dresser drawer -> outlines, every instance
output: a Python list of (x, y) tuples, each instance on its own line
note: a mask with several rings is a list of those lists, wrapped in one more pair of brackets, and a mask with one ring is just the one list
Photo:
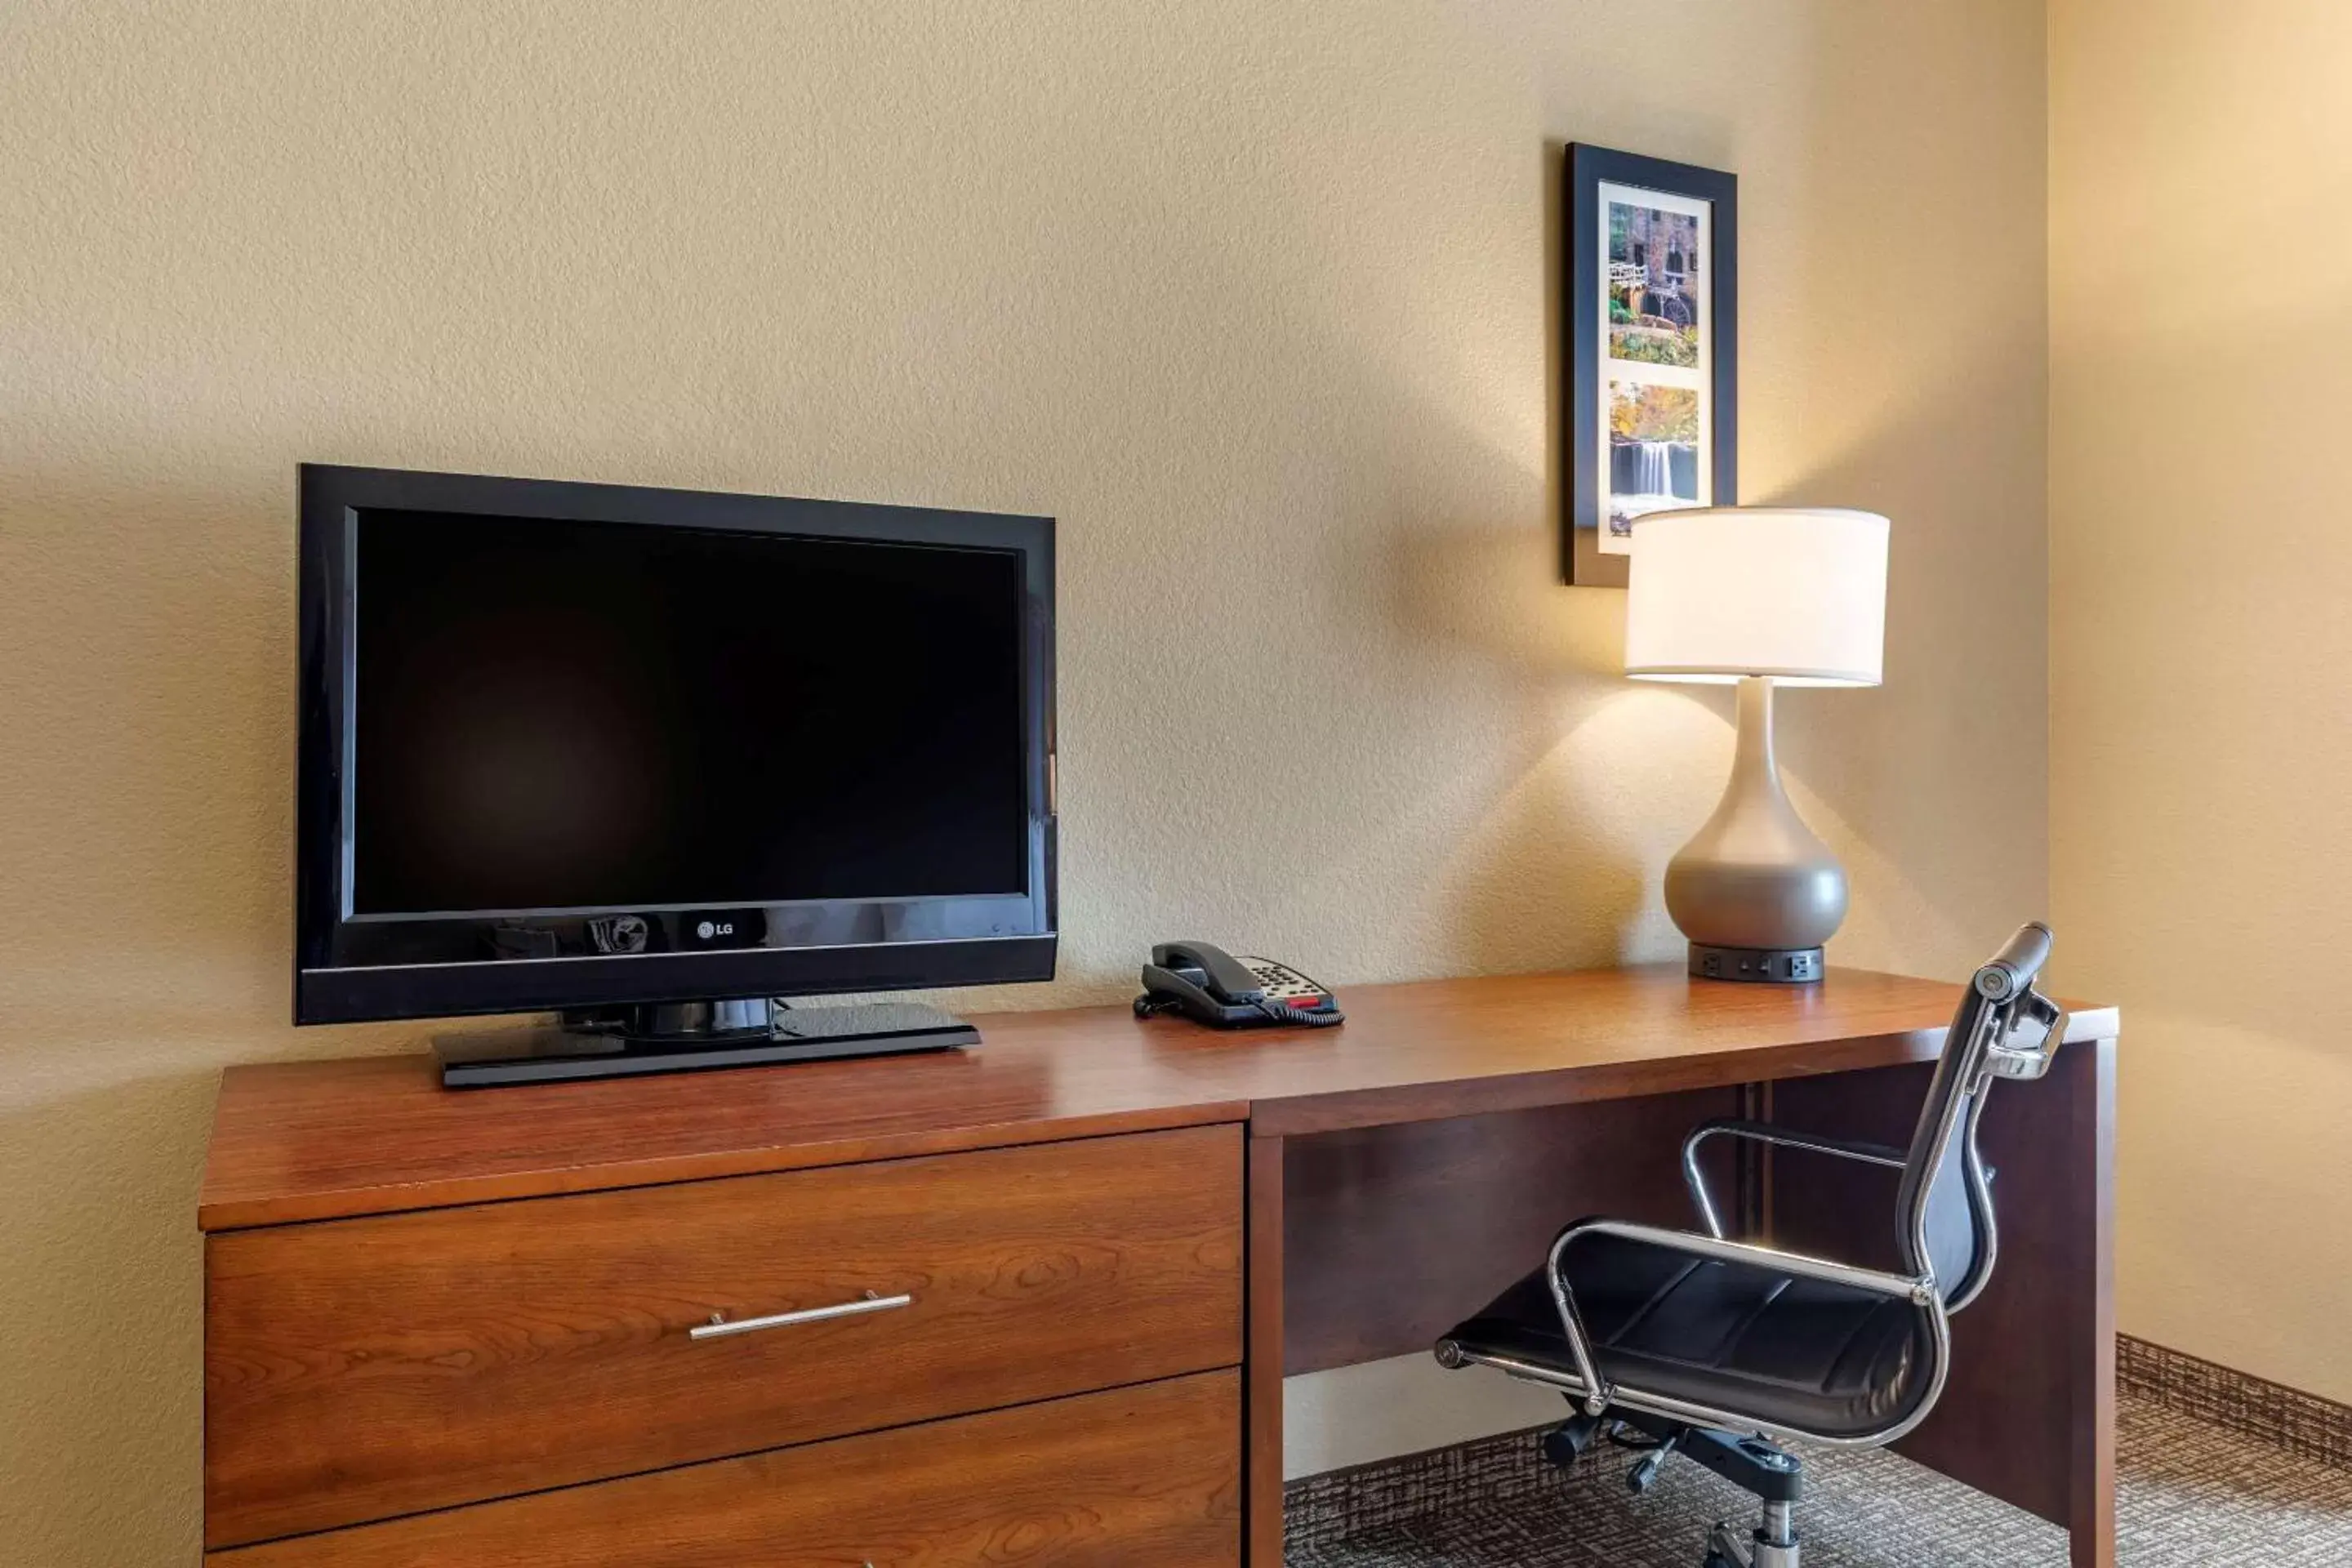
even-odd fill
[[(1241, 1131), (1222, 1126), (214, 1235), (206, 1247), (205, 1537), (209, 1546), (237, 1544), (1237, 1363), (1241, 1356)], [(696, 1338), (714, 1320), (784, 1319), (772, 1326)]]
[(1240, 1377), (1225, 1371), (702, 1465), (212, 1554), (211, 1568), (957, 1568), (983, 1563), (1023, 1568), (1228, 1568), (1240, 1563)]

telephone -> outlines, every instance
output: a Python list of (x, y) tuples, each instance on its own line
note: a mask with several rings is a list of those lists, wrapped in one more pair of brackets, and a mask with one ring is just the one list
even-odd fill
[(1263, 958), (1233, 956), (1208, 943), (1191, 942), (1156, 945), (1140, 974), (1144, 992), (1133, 1004), (1137, 1016), (1146, 1017), (1173, 1010), (1216, 1028), (1290, 1025), (1322, 1027), (1345, 1021), (1334, 994), (1293, 969)]

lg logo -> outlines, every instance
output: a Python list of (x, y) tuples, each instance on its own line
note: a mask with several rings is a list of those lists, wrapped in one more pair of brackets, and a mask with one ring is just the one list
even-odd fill
[(698, 924), (697, 933), (701, 940), (708, 941), (719, 936), (730, 936), (734, 934), (733, 921), (719, 922), (706, 920)]

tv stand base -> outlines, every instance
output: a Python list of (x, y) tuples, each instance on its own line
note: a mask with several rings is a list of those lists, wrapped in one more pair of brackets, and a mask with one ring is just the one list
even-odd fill
[(919, 1003), (875, 1003), (802, 1008), (776, 1006), (766, 1026), (662, 1034), (635, 1033), (624, 1024), (495, 1031), (444, 1037), (435, 1042), (444, 1088), (470, 1088), (592, 1079), (976, 1047), (981, 1032), (967, 1021)]

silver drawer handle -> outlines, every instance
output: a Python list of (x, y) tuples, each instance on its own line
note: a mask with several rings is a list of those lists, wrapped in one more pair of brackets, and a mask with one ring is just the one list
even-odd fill
[(880, 1312), (911, 1306), (914, 1299), (909, 1293), (883, 1298), (869, 1289), (862, 1299), (844, 1303), (731, 1321), (726, 1320), (723, 1313), (714, 1312), (709, 1324), (689, 1329), (689, 1340), (702, 1341), (784, 1327)]

